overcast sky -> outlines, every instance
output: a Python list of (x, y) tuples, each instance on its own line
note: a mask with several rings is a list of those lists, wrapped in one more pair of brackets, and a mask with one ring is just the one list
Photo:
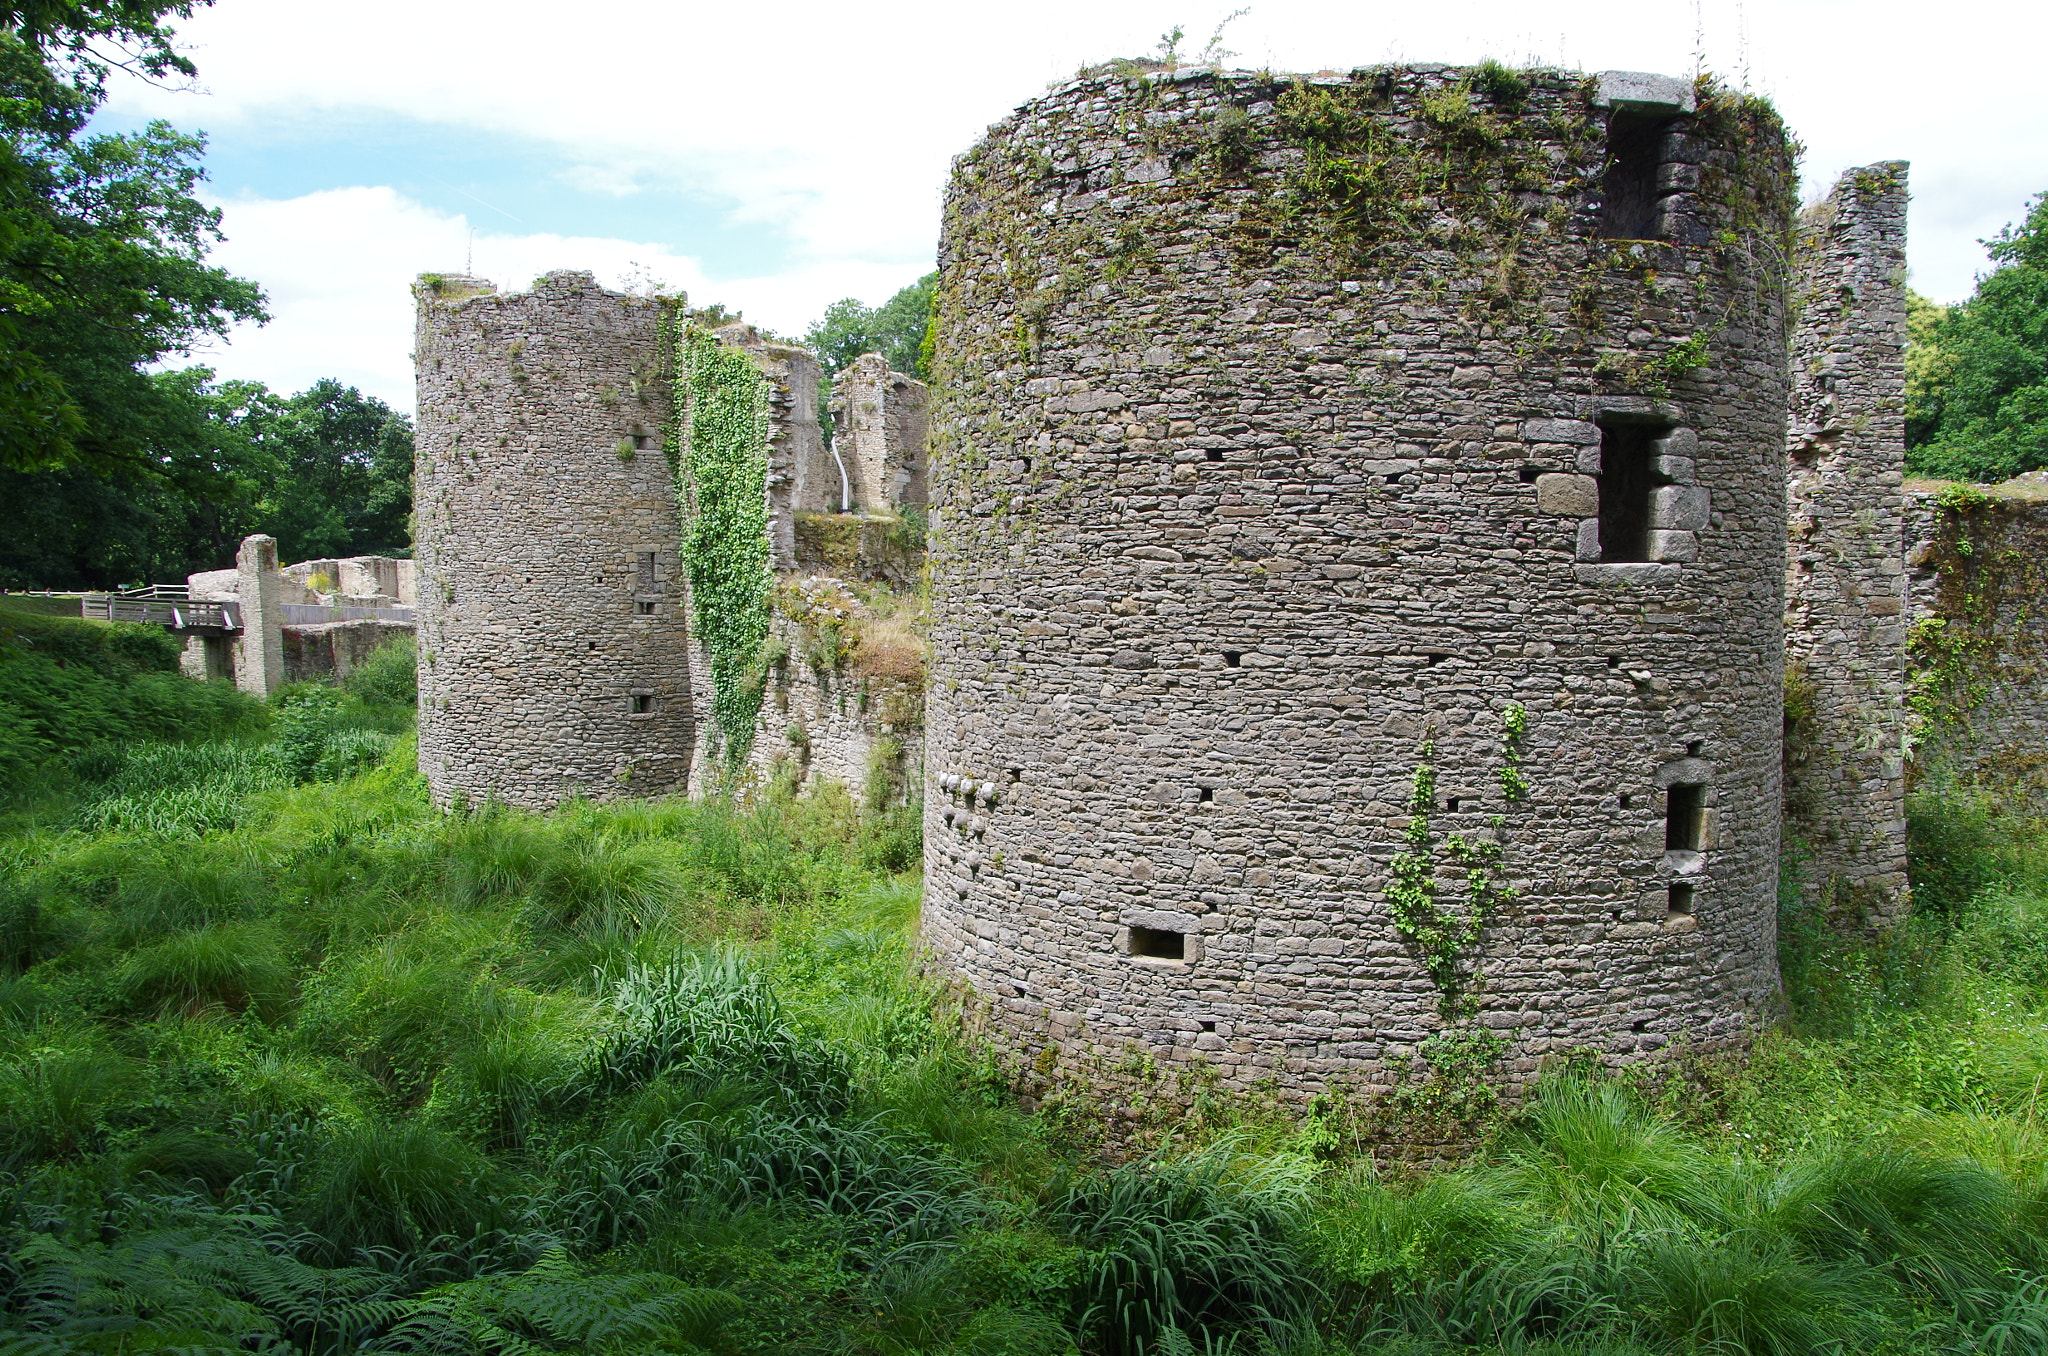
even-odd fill
[[(1183, 24), (1196, 51), (1234, 5), (1068, 0), (1013, 4), (787, 0), (776, 4), (529, 0), (220, 0), (181, 28), (202, 87), (185, 92), (121, 85), (103, 121), (125, 127), (156, 116), (210, 134), (210, 192), (226, 211), (218, 262), (266, 287), (276, 319), (198, 360), (291, 391), (330, 375), (410, 410), (411, 277), (465, 268), (514, 288), (555, 267), (589, 268), (611, 285), (634, 273), (686, 288), (696, 303), (719, 301), (780, 332), (799, 333), (833, 300), (850, 294), (874, 304), (930, 268), (947, 163), (1006, 111), (1087, 62), (1152, 52), (1165, 28)], [(2048, 5), (2020, 0), (1901, 4), (1850, 0), (1473, 0), (1394, 5), (1258, 0), (1224, 34), (1237, 66), (1302, 71), (1396, 60), (1480, 60), (1688, 74), (1699, 62), (1774, 98), (1803, 142), (1809, 198), (1849, 167), (1894, 157), (1913, 161), (1912, 285), (1939, 300), (1966, 297), (1985, 261), (1979, 244), (2048, 186), (2048, 106), (2037, 75), (2048, 40)]]

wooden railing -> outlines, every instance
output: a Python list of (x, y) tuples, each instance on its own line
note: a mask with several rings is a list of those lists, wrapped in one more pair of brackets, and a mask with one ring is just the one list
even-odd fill
[(80, 600), (81, 616), (91, 619), (162, 625), (175, 630), (202, 630), (239, 631), (242, 625), (238, 602), (191, 599), (187, 585), (153, 585), (119, 592), (83, 595)]

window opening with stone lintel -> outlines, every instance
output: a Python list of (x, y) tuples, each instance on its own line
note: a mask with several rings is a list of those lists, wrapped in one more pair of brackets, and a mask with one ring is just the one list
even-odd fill
[(1607, 420), (1601, 421), (1599, 510), (1600, 562), (1635, 563), (1650, 561), (1651, 498), (1656, 479), (1653, 460), (1658, 439), (1668, 430), (1666, 425), (1633, 421)]
[(1141, 926), (1132, 926), (1129, 930), (1129, 952), (1133, 957), (1176, 962), (1186, 962), (1186, 935), (1180, 932)]
[(1700, 851), (1703, 840), (1705, 805), (1705, 785), (1697, 783), (1675, 783), (1667, 788), (1665, 847), (1667, 851)]
[(1608, 165), (1602, 183), (1602, 212), (1599, 235), (1611, 239), (1642, 240), (1659, 239), (1661, 223), (1660, 182), (1666, 137), (1676, 120), (1672, 117), (1617, 111), (1608, 124)]

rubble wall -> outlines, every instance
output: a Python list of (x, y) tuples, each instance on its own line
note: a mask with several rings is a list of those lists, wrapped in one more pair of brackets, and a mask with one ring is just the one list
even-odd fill
[[(1204, 70), (1081, 76), (1024, 105), (958, 161), (946, 200), (937, 309), (924, 935), (936, 961), (987, 1003), (996, 1032), (1039, 1068), (1075, 1071), (1140, 1055), (1166, 1067), (1208, 1065), (1231, 1087), (1270, 1079), (1296, 1095), (1398, 1079), (1446, 1025), (1496, 1032), (1510, 1079), (1576, 1049), (1619, 1063), (1671, 1046), (1737, 1041), (1756, 1028), (1774, 997), (1784, 583), (1785, 240), (1794, 184), (1783, 129), (1758, 105), (1653, 76), (1601, 82), (1554, 71), (1509, 88), (1449, 67), (1404, 67), (1295, 79)], [(1451, 960), (1472, 1007), (1449, 1003), (1392, 902), (1418, 767), (1435, 769), (1422, 871), (1456, 920), (1463, 887), (1443, 835), (1500, 842), (1502, 878), (1518, 891)], [(1672, 785), (1702, 799), (1690, 848), (1666, 848)], [(1507, 794), (1503, 721), (1523, 707), (1522, 798)], [(1642, 128), (1637, 180), (1614, 176), (1607, 133)]]
[(1907, 483), (1907, 560), (1912, 572), (1910, 645), (1914, 777), (1956, 781), (2006, 800), (2048, 809), (2048, 475), (2033, 473), (1993, 487), (1919, 481)]
[(606, 798), (683, 789), (695, 730), (674, 490), (660, 441), (670, 405), (659, 334), (665, 302), (605, 290), (587, 273), (553, 272), (524, 293), (502, 295), (476, 279), (428, 278), (418, 286), (416, 532), (420, 766), (436, 799), (546, 807), (569, 795)]
[(1792, 337), (1787, 511), (1785, 795), (1787, 824), (1805, 892), (1836, 918), (1883, 924), (1902, 915), (1907, 903), (1905, 824), (1905, 499), (1903, 489), (1907, 166), (1891, 161), (1851, 171), (1800, 222), (1794, 295), (1798, 321)]

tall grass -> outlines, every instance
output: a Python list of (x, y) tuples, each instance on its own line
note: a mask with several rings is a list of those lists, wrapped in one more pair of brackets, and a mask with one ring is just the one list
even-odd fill
[(1123, 1163), (1098, 1160), (1074, 1119), (1116, 1112), (1079, 1100), (1053, 1118), (1019, 1108), (998, 1060), (961, 1039), (916, 966), (915, 812), (865, 806), (830, 788), (750, 805), (669, 801), (440, 815), (427, 805), (394, 702), (363, 695), (404, 684), (393, 659), (342, 687), (288, 692), (263, 731), (212, 741), (77, 744), (54, 775), (54, 810), (0, 842), (0, 1350), (429, 1352), (1289, 1353), (2048, 1352), (2048, 1136), (2037, 1113), (2048, 1069), (2048, 857), (2032, 824), (1953, 792), (1919, 799), (1912, 811), (1923, 914), (1882, 940), (1843, 939), (1796, 912), (1783, 921), (1791, 1018), (1745, 1061), (1695, 1061), (1623, 1080), (1561, 1075), (1495, 1123), (1483, 1153), (1458, 1170), (1402, 1174), (1245, 1104), (1206, 1107), (1164, 1150)]

